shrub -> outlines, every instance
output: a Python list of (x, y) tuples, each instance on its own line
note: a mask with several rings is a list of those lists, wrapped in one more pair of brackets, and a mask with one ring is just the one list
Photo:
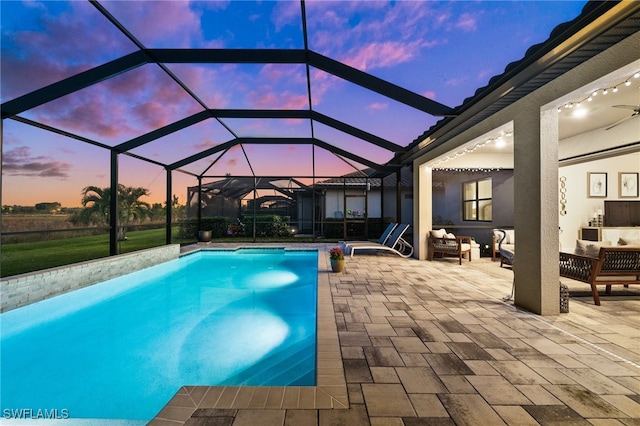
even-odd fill
[(220, 238), (225, 237), (229, 221), (227, 217), (203, 217), (201, 220), (201, 224), (199, 228), (197, 220), (191, 220), (180, 223), (180, 228), (178, 234), (178, 238), (186, 239), (197, 238), (198, 231), (203, 230), (208, 230), (212, 231), (212, 238)]
[[(291, 235), (290, 216), (268, 215), (255, 215), (256, 226), (256, 236), (261, 237), (282, 237)], [(249, 229), (250, 229), (253, 223), (254, 215), (244, 215), (244, 222)]]

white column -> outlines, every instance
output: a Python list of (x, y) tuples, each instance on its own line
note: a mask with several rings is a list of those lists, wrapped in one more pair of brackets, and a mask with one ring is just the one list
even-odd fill
[(558, 254), (559, 249), (558, 218), (558, 135), (557, 112), (555, 108), (541, 113), (537, 107), (532, 106), (528, 111), (521, 111), (514, 121), (514, 221), (517, 238), (515, 265), (515, 304), (532, 312), (543, 315), (559, 315), (559, 285)]
[(432, 169), (424, 165), (420, 165), (414, 162), (414, 199), (413, 207), (414, 211), (413, 232), (414, 257), (425, 261), (427, 257), (427, 235), (432, 226)]

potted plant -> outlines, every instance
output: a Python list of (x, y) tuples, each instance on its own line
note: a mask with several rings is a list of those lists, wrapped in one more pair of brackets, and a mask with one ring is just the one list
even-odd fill
[(342, 272), (345, 262), (344, 254), (342, 250), (338, 247), (334, 247), (329, 251), (330, 256), (330, 260), (331, 266), (333, 272)]
[(201, 230), (199, 231), (198, 232), (198, 241), (201, 242), (210, 242), (210, 241), (212, 237), (212, 231), (208, 230)]

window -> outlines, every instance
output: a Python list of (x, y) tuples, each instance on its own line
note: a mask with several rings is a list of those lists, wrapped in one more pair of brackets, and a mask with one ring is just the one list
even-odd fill
[(468, 221), (492, 221), (492, 178), (479, 180), (463, 183), (463, 220)]

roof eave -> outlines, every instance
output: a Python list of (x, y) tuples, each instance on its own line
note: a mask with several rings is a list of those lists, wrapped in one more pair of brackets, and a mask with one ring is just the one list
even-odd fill
[[(456, 116), (446, 118), (438, 122), (409, 145), (406, 153), (397, 156), (392, 162), (408, 165), (415, 159), (476, 124), (475, 118), (516, 89), (521, 87), (554, 65), (559, 63), (569, 55), (640, 10), (640, 2), (632, 1), (620, 2), (593, 2), (585, 6), (582, 14), (571, 22), (559, 25), (545, 43), (531, 47), (523, 59), (507, 66), (505, 73), (493, 78), (487, 86), (476, 91), (475, 95), (455, 109)], [(526, 93), (522, 93), (522, 98), (537, 89), (533, 89)], [(550, 81), (555, 77), (548, 77)]]

